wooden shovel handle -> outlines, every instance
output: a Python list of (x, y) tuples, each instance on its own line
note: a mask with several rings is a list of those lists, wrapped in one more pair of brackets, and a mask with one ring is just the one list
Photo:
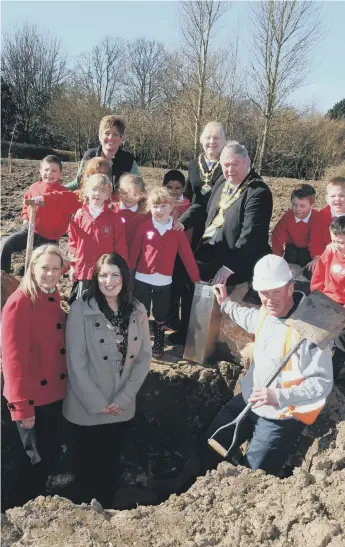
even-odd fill
[(44, 204), (43, 202), (39, 203), (36, 203), (34, 199), (25, 199), (24, 201), (25, 205), (32, 206), (43, 206)]
[(225, 458), (227, 454), (227, 450), (219, 443), (214, 439), (210, 438), (212, 439), (208, 439), (208, 442), (209, 446), (224, 458)]
[(25, 272), (26, 274), (28, 268), (31, 256), (33, 250), (34, 238), (34, 230), (36, 214), (36, 207), (35, 205), (31, 205), (30, 207), (29, 205), (29, 217), (28, 230), (26, 250), (25, 265)]

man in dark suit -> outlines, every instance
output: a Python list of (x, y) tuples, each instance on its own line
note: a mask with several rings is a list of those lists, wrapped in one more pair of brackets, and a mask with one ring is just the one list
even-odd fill
[[(236, 141), (230, 141), (225, 146), (220, 156), (220, 161), (225, 179), (219, 179), (213, 187), (207, 204), (205, 229), (195, 253), (202, 280), (230, 285), (234, 285), (251, 280), (256, 262), (263, 256), (271, 252), (268, 242), (269, 227), (273, 205), (271, 191), (251, 165), (247, 149)], [(182, 325), (180, 330), (170, 335), (169, 342), (177, 344), (184, 344), (187, 332), (193, 291), (193, 287), (189, 287), (184, 296), (184, 303), (182, 317)]]

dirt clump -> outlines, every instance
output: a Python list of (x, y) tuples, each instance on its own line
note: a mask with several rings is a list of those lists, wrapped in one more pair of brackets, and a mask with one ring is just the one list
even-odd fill
[(304, 455), (300, 452), (302, 467), (296, 468), (291, 476), (285, 479), (279, 479), (259, 471), (254, 472), (242, 467), (236, 467), (226, 462), (221, 463), (218, 468), (197, 479), (188, 491), (180, 495), (171, 495), (167, 501), (155, 506), (140, 506), (136, 509), (119, 511), (109, 510), (104, 511), (96, 504), (76, 506), (69, 500), (56, 496), (39, 497), (20, 508), (9, 509), (2, 521), (2, 547), (37, 547), (133, 547), (210, 547), (343, 547), (345, 543), (345, 421), (338, 421), (345, 416), (345, 395), (336, 386), (317, 423), (305, 430), (305, 437), (309, 439)]
[[(34, 545), (38, 547), (58, 546), (89, 547), (200, 547), (216, 546), (223, 547), (342, 547), (345, 541), (345, 494), (344, 490), (345, 466), (329, 474), (325, 469), (319, 469), (317, 460), (313, 466), (315, 472), (297, 468), (291, 477), (281, 480), (259, 471), (254, 472), (222, 462), (217, 469), (200, 478), (185, 494), (171, 496), (167, 502), (156, 507), (140, 507), (131, 511), (100, 511), (98, 507), (84, 506), (75, 506), (68, 500), (58, 497), (40, 497), (21, 508), (15, 508), (7, 511), (2, 530), (3, 547), (15, 546), (26, 547)], [(344, 457), (345, 423), (341, 423), (333, 451)], [(327, 456), (323, 454), (322, 462), (327, 461)]]

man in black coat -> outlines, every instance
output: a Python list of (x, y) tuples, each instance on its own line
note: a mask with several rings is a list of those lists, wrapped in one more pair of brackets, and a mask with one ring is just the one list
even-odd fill
[[(251, 165), (248, 153), (245, 147), (234, 141), (230, 141), (225, 146), (220, 156), (220, 161), (225, 179), (221, 179), (213, 186), (205, 213), (206, 218), (205, 229), (195, 253), (202, 280), (231, 285), (235, 285), (252, 279), (254, 266), (261, 257), (271, 252), (268, 242), (269, 226), (272, 213), (273, 204), (271, 191)], [(184, 296), (184, 302), (181, 329), (168, 337), (171, 343), (184, 344), (188, 326), (193, 290), (191, 286)]]

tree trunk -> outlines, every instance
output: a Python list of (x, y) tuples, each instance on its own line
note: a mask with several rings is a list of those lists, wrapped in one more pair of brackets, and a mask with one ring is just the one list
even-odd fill
[(172, 116), (170, 116), (169, 123), (169, 136), (168, 155), (168, 162), (167, 162), (169, 167), (172, 168), (172, 151), (173, 133), (173, 121)]
[(200, 124), (203, 111), (204, 93), (205, 91), (203, 82), (200, 83), (199, 92), (198, 103), (198, 107), (195, 125), (194, 140), (194, 156), (197, 156), (199, 152), (200, 142), (199, 143), (200, 131)]
[(266, 116), (265, 115), (264, 122), (264, 126), (261, 139), (261, 143), (258, 158), (257, 164), (256, 166), (259, 173), (261, 172), (262, 166), (264, 164), (265, 160), (268, 138), (268, 134), (270, 126), (270, 119)]

